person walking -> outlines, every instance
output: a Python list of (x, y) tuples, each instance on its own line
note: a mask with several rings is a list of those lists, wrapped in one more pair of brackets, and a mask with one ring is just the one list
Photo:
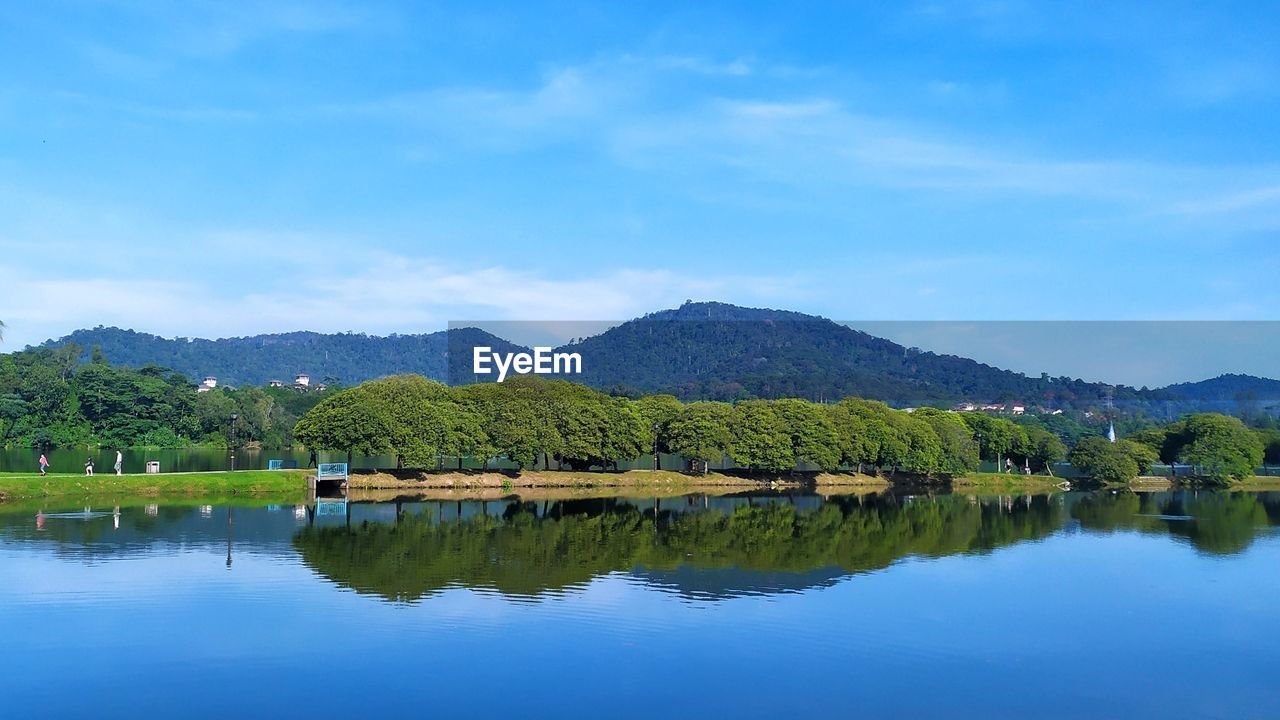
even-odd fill
[(49, 463), (45, 455), (42, 453), (39, 458), (40, 473), (41, 477), (47, 475), (47, 470), (49, 466)]
[(318, 458), (316, 450), (312, 449), (309, 456), (308, 467), (310, 468), (314, 468), (318, 466)]
[(114, 467), (115, 472), (117, 476), (122, 476), (122, 465), (123, 461), (122, 452), (120, 449), (117, 449)]
[(93, 476), (94, 472), (94, 465), (92, 457), (89, 457), (85, 465), (85, 476)]

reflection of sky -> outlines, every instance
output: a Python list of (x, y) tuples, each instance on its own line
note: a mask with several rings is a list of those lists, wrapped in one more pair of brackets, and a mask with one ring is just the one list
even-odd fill
[[(305, 568), (287, 545), (235, 555), (231, 570), (215, 545), (178, 553), (164, 546), (90, 564), (51, 557), (51, 545), (0, 541), (0, 637), (6, 638), (0, 669), (8, 680), (4, 705), (14, 716), (45, 715), (233, 717), (266, 714), (309, 717), (431, 715), (650, 717), (657, 713), (707, 717), (848, 715), (855, 712), (875, 716), (1175, 715), (1276, 716), (1280, 709), (1269, 675), (1280, 655), (1271, 639), (1280, 635), (1272, 600), (1280, 591), (1280, 538), (1266, 534), (1237, 556), (1208, 556), (1173, 537), (1120, 532), (1102, 535), (1072, 530), (984, 554), (904, 561), (803, 593), (697, 602), (647, 586), (628, 573), (612, 573), (565, 592), (519, 601), (493, 593), (452, 588), (415, 604), (394, 604), (336, 587)], [(76, 677), (76, 692), (50, 692), (48, 678)], [(1092, 672), (1084, 682), (1068, 669), (1103, 667), (1124, 672)], [(1171, 667), (1197, 669), (1169, 683)]]

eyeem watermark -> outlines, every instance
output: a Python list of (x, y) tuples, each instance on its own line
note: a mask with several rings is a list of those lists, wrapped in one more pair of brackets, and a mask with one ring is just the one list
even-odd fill
[(494, 353), (491, 347), (478, 346), (473, 348), (473, 372), (477, 375), (485, 375), (492, 374), (496, 368), (498, 382), (503, 382), (510, 371), (519, 374), (582, 374), (582, 359), (579, 353), (556, 352), (550, 347), (534, 347), (532, 353)]

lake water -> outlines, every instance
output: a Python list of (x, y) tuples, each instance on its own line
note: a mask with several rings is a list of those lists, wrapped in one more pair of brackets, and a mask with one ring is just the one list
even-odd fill
[(235, 507), (161, 503), (136, 507), (0, 506), (0, 715), (7, 717), (699, 717), (1280, 717), (1275, 671), (1280, 658), (1280, 494), (1104, 493), (1028, 497), (747, 495), (722, 497), (352, 503)]

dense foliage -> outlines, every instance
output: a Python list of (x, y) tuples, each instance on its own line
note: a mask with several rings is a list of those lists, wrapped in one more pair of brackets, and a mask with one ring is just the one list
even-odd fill
[(80, 446), (132, 447), (137, 446), (180, 447), (201, 444), (225, 445), (229, 442), (279, 447), (293, 443), (292, 431), (297, 419), (329, 393), (322, 392), (299, 392), (289, 388), (220, 388), (201, 394), (185, 376), (166, 368), (150, 365), (136, 369), (108, 364), (104, 353), (95, 347), (89, 354), (89, 362), (79, 362), (84, 350), (74, 344), (54, 349), (36, 349), (0, 356), (0, 445), (33, 447)]
[(1270, 430), (1252, 430), (1237, 418), (1214, 413), (1204, 413), (1191, 416), (1161, 428), (1145, 430), (1130, 437), (1150, 449), (1151, 453), (1166, 463), (1184, 463), (1191, 466), (1193, 474), (1219, 481), (1242, 479), (1251, 475), (1258, 466), (1262, 465), (1269, 448), (1274, 448), (1275, 437)]
[[(1006, 417), (974, 412), (959, 413), (928, 408), (902, 412), (877, 401), (849, 398), (830, 405), (796, 399), (746, 400), (733, 404), (705, 400), (684, 405), (668, 394), (633, 399), (605, 394), (575, 383), (524, 376), (497, 383), (450, 387), (418, 376), (404, 375), (368, 382), (325, 399), (300, 421), (294, 433), (299, 441), (317, 449), (365, 455), (393, 455), (400, 467), (430, 469), (467, 456), (486, 462), (501, 455), (523, 468), (613, 468), (655, 449), (682, 455), (694, 468), (705, 471), (711, 462), (768, 474), (808, 470), (872, 469), (931, 477), (953, 477), (974, 471), (984, 459), (1001, 469), (1052, 473), (1052, 466), (1068, 457), (1067, 446), (1059, 436), (1037, 424), (1018, 424)], [(1265, 432), (1248, 429), (1237, 418), (1201, 413), (1160, 429), (1149, 429), (1113, 443), (1097, 435), (1080, 438), (1069, 455), (1073, 466), (1086, 475), (1105, 482), (1126, 482), (1147, 471), (1163, 457), (1155, 445), (1177, 444), (1171, 451), (1177, 461), (1192, 465), (1191, 475), (1213, 480), (1250, 476), (1263, 458)]]
[(1062, 444), (1044, 431), (1028, 432), (1008, 419), (927, 409), (910, 412), (892, 409), (883, 403), (852, 398), (830, 405), (796, 399), (748, 400), (734, 404), (706, 401), (683, 404), (670, 395), (647, 396), (637, 400), (607, 395), (575, 383), (520, 376), (503, 382), (450, 387), (418, 376), (402, 375), (369, 382), (334, 395), (318, 405), (299, 422), (294, 434), (300, 442), (317, 449), (363, 455), (392, 454), (401, 467), (431, 469), (467, 455), (484, 460), (502, 455), (523, 468), (610, 468), (656, 449), (679, 454), (704, 471), (711, 462), (771, 473), (805, 469), (875, 468), (931, 476), (952, 476), (975, 470), (981, 457), (995, 461), (1010, 455), (1039, 467), (1062, 459)]
[(980, 460), (1051, 474), (1053, 465), (1068, 457), (1076, 469), (1098, 480), (1123, 482), (1146, 472), (1157, 461), (1185, 466), (1185, 474), (1215, 483), (1247, 477), (1263, 462), (1280, 462), (1280, 428), (1248, 428), (1240, 419), (1214, 413), (1193, 414), (1159, 428), (1131, 422), (1132, 432), (1114, 445), (1098, 437), (1099, 426), (1086, 426), (1066, 414), (1011, 418), (976, 412), (954, 413), (926, 407), (908, 413), (874, 400), (847, 398), (831, 404), (794, 399), (683, 402), (668, 393), (631, 398), (601, 393), (582, 384), (531, 377), (452, 387), (415, 375), (393, 376), (344, 390), (301, 392), (291, 388), (221, 388), (201, 393), (183, 374), (155, 365), (134, 368), (109, 365), (102, 351), (71, 344), (0, 355), (0, 444), (34, 447), (89, 445), (118, 447), (247, 444), (280, 447), (300, 442), (312, 448), (364, 455), (392, 454), (403, 467), (434, 468), (449, 459), (505, 457), (523, 468), (612, 468), (652, 451), (679, 454), (704, 472), (711, 462), (769, 474), (797, 470), (873, 469), (932, 477), (958, 476), (976, 469)]
[[(541, 509), (533, 502), (511, 504), (499, 515), (482, 514), (465, 520), (438, 522), (431, 514), (402, 516), (395, 525), (367, 523), (351, 527), (310, 527), (299, 532), (293, 542), (308, 566), (343, 586), (399, 602), (415, 601), (455, 586), (489, 588), (514, 596), (531, 596), (584, 583), (599, 575), (641, 567), (648, 573), (661, 573), (687, 566), (732, 570), (715, 578), (747, 577), (756, 587), (762, 581), (804, 583), (805, 574), (825, 570), (816, 577), (827, 579), (833, 567), (850, 574), (880, 569), (906, 555), (937, 556), (985, 551), (1020, 541), (1044, 537), (1062, 524), (1065, 509), (1043, 497), (1004, 508), (953, 496), (903, 505), (888, 496), (861, 500), (848, 497), (829, 501), (814, 510), (800, 510), (790, 504), (744, 505), (728, 511), (668, 512), (609, 501), (562, 501)], [(718, 592), (731, 595), (736, 588), (726, 584)]]

